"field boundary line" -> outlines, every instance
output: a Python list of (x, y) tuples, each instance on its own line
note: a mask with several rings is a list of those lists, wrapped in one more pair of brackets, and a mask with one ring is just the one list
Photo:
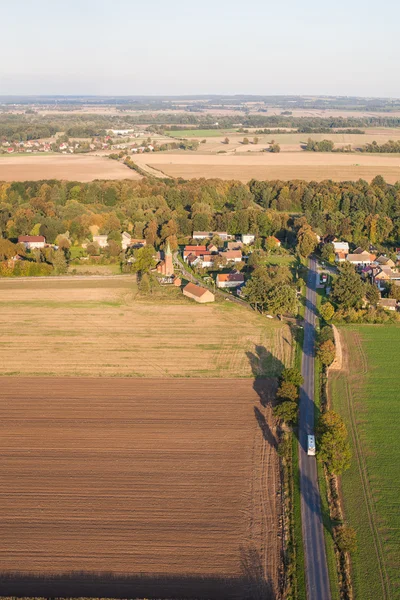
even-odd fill
[[(369, 523), (377, 559), (378, 569), (381, 581), (383, 594), (382, 599), (389, 600), (390, 584), (383, 559), (383, 551), (379, 534), (373, 514), (373, 501), (367, 475), (367, 467), (363, 458), (362, 445), (358, 432), (353, 403), (354, 398), (348, 378), (346, 378), (346, 398), (351, 424), (351, 433), (356, 456), (355, 456), (362, 485)], [(368, 365), (366, 356), (362, 348), (361, 340), (356, 333), (354, 339), (362, 361), (362, 371), (358, 373), (365, 376), (368, 371)]]

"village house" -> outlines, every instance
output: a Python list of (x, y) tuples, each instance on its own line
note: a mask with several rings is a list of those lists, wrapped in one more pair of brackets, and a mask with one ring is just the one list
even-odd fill
[(400, 273), (392, 270), (390, 267), (382, 267), (378, 268), (378, 272), (373, 274), (373, 280), (380, 290), (384, 289), (386, 283), (390, 283), (393, 281), (400, 281)]
[(244, 244), (240, 241), (230, 241), (228, 242), (227, 243), (227, 250), (238, 250), (242, 249)]
[(216, 284), (218, 288), (236, 288), (244, 284), (244, 275), (240, 273), (227, 273), (225, 274), (218, 274), (216, 278)]
[(213, 266), (215, 258), (216, 255), (212, 255), (211, 252), (204, 252), (206, 253), (200, 255), (198, 263), (202, 268), (208, 268)]
[(140, 248), (146, 246), (147, 242), (146, 243), (146, 239), (132, 238), (131, 238), (129, 246), (135, 248)]
[(215, 298), (214, 294), (207, 289), (189, 282), (183, 289), (183, 294), (187, 297), (192, 299), (199, 303), (203, 303), (214, 302)]
[(93, 238), (93, 242), (97, 243), (100, 248), (104, 248), (108, 246), (108, 236), (106, 235), (94, 235)]
[(385, 255), (381, 255), (375, 259), (374, 263), (380, 266), (384, 266), (392, 268), (393, 267), (395, 267), (395, 262), (391, 259)]
[(281, 241), (277, 238), (274, 236), (270, 236), (267, 238), (267, 242), (269, 241), (274, 242), (277, 247), (281, 247)]
[(131, 245), (131, 235), (128, 233), (124, 231), (122, 234), (122, 239), (121, 243), (122, 245), (122, 249), (125, 250)]
[(37, 248), (44, 248), (46, 243), (45, 237), (40, 235), (36, 236), (31, 236), (28, 235), (24, 236), (19, 236), (18, 239), (18, 243), (20, 243), (24, 244), (24, 245), (27, 250), (31, 250)]
[(225, 241), (228, 240), (229, 236), (228, 236), (227, 232), (210, 232), (198, 231), (194, 231), (193, 234), (192, 238), (195, 239), (211, 239), (218, 236), (221, 240)]
[(344, 262), (346, 259), (348, 255), (344, 252), (337, 252), (335, 255), (335, 262)]
[(241, 236), (241, 240), (244, 245), (250, 245), (254, 243), (255, 239), (255, 235), (251, 234), (242, 234)]
[(197, 256), (198, 257), (203, 254), (207, 252), (207, 249), (205, 245), (193, 246), (195, 245), (186, 245), (183, 251), (183, 257), (186, 262), (187, 262), (187, 258), (191, 255)]
[(210, 252), (212, 254), (218, 254), (218, 249), (216, 245), (214, 244), (209, 244), (207, 248), (208, 252)]
[(334, 240), (332, 243), (334, 250), (335, 253), (340, 253), (349, 254), (349, 246), (348, 242), (338, 241)]
[(345, 259), (352, 264), (357, 267), (364, 267), (371, 264), (375, 261), (376, 257), (374, 254), (371, 254), (367, 251), (363, 251), (359, 253), (348, 254)]
[(221, 257), (225, 258), (227, 262), (227, 263), (232, 262), (241, 262), (242, 260), (242, 254), (241, 250), (229, 250), (225, 251), (222, 251), (219, 253)]
[(397, 310), (398, 304), (396, 299), (388, 298), (381, 298), (377, 304), (386, 310), (393, 311)]

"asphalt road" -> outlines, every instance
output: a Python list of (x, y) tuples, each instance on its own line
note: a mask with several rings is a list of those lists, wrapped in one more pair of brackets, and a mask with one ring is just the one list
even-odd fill
[(302, 374), (304, 378), (304, 383), (300, 391), (299, 446), (299, 457), (301, 504), (302, 526), (305, 560), (307, 591), (308, 600), (327, 600), (331, 598), (325, 548), (323, 525), (322, 520), (320, 494), (318, 485), (316, 457), (307, 455), (307, 435), (314, 435), (314, 416), (315, 412), (314, 397), (314, 354), (316, 310), (316, 290), (317, 268), (315, 259), (309, 259), (309, 274), (307, 283), (302, 364)]

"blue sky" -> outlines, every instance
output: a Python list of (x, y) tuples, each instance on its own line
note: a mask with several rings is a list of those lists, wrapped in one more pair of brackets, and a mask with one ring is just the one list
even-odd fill
[(112, 95), (167, 94), (325, 94), (400, 97), (400, 37), (398, 30), (400, 19), (400, 1), (384, 0), (378, 3), (367, 0), (287, 0), (283, 2), (264, 0), (141, 0), (17, 0), (1, 0), (2, 55), (0, 61), (0, 94), (108, 94)]

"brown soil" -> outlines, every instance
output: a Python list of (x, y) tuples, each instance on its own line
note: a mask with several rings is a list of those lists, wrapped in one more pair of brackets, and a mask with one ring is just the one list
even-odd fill
[[(275, 594), (280, 562), (278, 458), (269, 398), (275, 385), (273, 380), (237, 380), (93, 379), (3, 378), (0, 405), (0, 502), (2, 509), (0, 532), (1, 590), (6, 596), (19, 593), (64, 595), (75, 591), (82, 595), (110, 593), (161, 598), (273, 598)], [(5, 580), (4, 572), (14, 573), (14, 579)]]

